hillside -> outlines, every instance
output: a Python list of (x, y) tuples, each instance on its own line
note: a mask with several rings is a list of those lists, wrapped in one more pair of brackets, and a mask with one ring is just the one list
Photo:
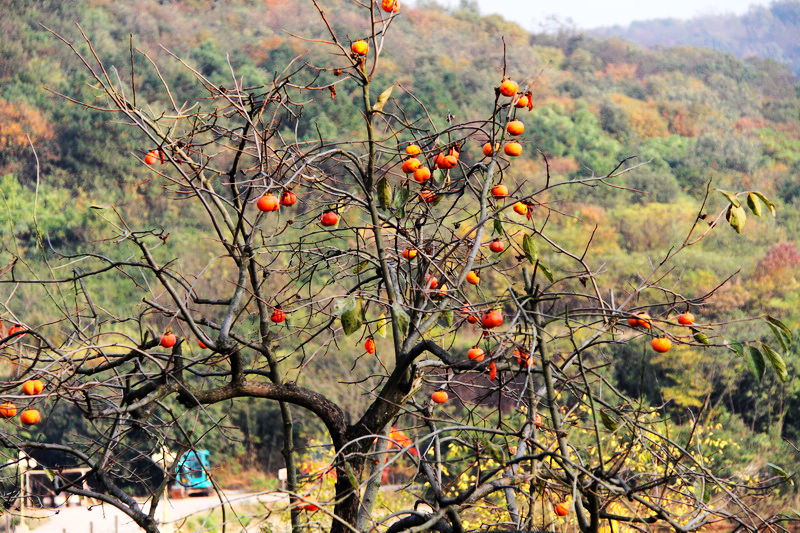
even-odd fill
[(800, 74), (800, 0), (777, 0), (767, 7), (753, 6), (743, 16), (721, 15), (701, 16), (689, 20), (667, 19), (636, 21), (627, 26), (615, 26), (592, 30), (591, 34), (601, 38), (618, 37), (648, 47), (660, 46), (671, 47), (683, 45), (705, 47), (733, 54), (741, 58), (755, 57), (772, 60), (789, 65), (796, 75)]
[[(554, 226), (559, 235), (580, 251), (585, 233), (597, 228), (591, 260), (603, 266), (602, 274), (620, 286), (635, 282), (635, 272), (658, 260), (693, 221), (708, 184), (712, 187), (709, 211), (722, 205), (725, 199), (712, 189), (760, 190), (778, 204), (777, 217), (749, 218), (741, 237), (726, 226), (685, 257), (670, 277), (681, 280), (687, 293), (703, 294), (733, 276), (702, 309), (707, 322), (769, 312), (780, 316), (795, 330), (800, 329), (800, 184), (800, 84), (790, 67), (764, 58), (739, 59), (737, 55), (771, 56), (800, 71), (800, 2), (777, 2), (767, 9), (754, 9), (740, 19), (705, 19), (690, 43), (721, 50), (685, 46), (696, 24), (663, 21), (604, 31), (642, 44), (573, 35), (532, 34), (497, 16), (482, 17), (470, 10), (445, 11), (430, 3), (404, 10), (389, 34), (376, 86), (397, 85), (393, 105), (415, 109), (415, 97), (423, 98), (433, 123), (442, 127), (450, 114), (460, 121), (479, 120), (492, 105), (492, 90), (503, 76), (504, 45), (507, 73), (532, 86), (535, 108), (525, 116), (525, 134), (532, 146), (516, 163), (508, 181), (523, 187), (541, 180), (546, 169), (536, 149), (546, 154), (554, 178), (575, 178), (608, 173), (623, 159), (632, 156), (647, 165), (625, 175), (617, 189), (577, 188), (552, 199), (573, 221)], [(208, 256), (210, 247), (190, 213), (183, 212), (142, 167), (150, 142), (103, 115), (65, 101), (58, 93), (94, 101), (99, 97), (70, 49), (42, 27), (50, 28), (70, 41), (80, 42), (77, 21), (107, 65), (126, 73), (130, 66), (130, 42), (154, 60), (178, 101), (190, 101), (203, 95), (172, 52), (215, 83), (230, 84), (231, 70), (247, 84), (268, 81), (290, 61), (313, 63), (324, 54), (304, 40), (325, 38), (324, 28), (305, 26), (310, 2), (283, 0), (213, 2), (208, 0), (75, 0), (11, 0), (0, 22), (0, 255), (0, 267), (14, 262), (42, 275), (55, 251), (64, 254), (100, 245), (108, 236), (108, 219), (92, 205), (115, 205), (132, 224), (164, 228), (171, 236), (159, 250), (165, 257), (181, 247)], [(704, 408), (720, 425), (720, 436), (740, 443), (728, 460), (739, 465), (763, 456), (780, 465), (793, 462), (793, 451), (774, 443), (800, 437), (800, 346), (792, 345), (785, 355), (793, 380), (786, 385), (770, 374), (757, 382), (743, 359), (720, 358), (689, 346), (668, 357), (643, 358), (631, 348), (616, 347), (608, 376), (629, 394), (655, 406), (669, 405), (677, 419)], [(362, 138), (356, 86), (341, 83), (334, 98), (325, 90), (311, 96), (295, 134), (302, 140)], [(252, 412), (243, 401), (226, 411), (238, 438), (206, 443), (235, 457), (258, 454), (265, 460), (277, 455), (275, 410)], [(45, 304), (26, 289), (0, 285), (0, 298), (9, 308), (0, 318), (23, 316), (31, 322), (47, 323)], [(141, 56), (137, 57), (139, 99), (160, 110), (166, 98), (159, 77)], [(354, 39), (365, 33), (363, 22), (343, 0), (321, 1), (337, 29)], [(109, 313), (142, 305), (130, 286), (104, 277), (102, 288)], [(333, 360), (316, 360), (321, 377), (313, 384), (322, 389), (351, 373)], [(67, 417), (63, 425), (46, 430), (53, 441), (75, 429)], [(473, 143), (462, 148), (465, 160), (477, 160), (482, 146)], [(356, 410), (365, 400), (354, 393), (344, 400)], [(675, 40), (647, 42), (643, 36), (668, 34)], [(757, 339), (770, 331), (746, 332)]]

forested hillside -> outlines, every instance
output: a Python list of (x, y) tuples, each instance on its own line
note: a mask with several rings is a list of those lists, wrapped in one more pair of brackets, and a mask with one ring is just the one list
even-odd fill
[(768, 7), (753, 6), (743, 15), (710, 15), (693, 18), (689, 20), (667, 19), (636, 21), (627, 26), (616, 26), (592, 30), (593, 35), (606, 38), (619, 37), (647, 47), (659, 46), (670, 47), (683, 45), (705, 47), (733, 54), (742, 58), (756, 57), (774, 60), (791, 66), (795, 73), (800, 75), (800, 3), (796, 0), (775, 0)]
[[(726, 49), (731, 53), (687, 46), (649, 49), (628, 42), (572, 35), (532, 34), (496, 16), (482, 17), (469, 10), (448, 11), (422, 1), (417, 8), (404, 7), (387, 38), (376, 86), (395, 84), (396, 105), (411, 108), (419, 96), (436, 126), (479, 118), (493, 104), (490, 90), (506, 73), (533, 87), (533, 110), (525, 119), (525, 136), (532, 143), (507, 177), (516, 186), (542, 182), (546, 155), (552, 176), (572, 178), (607, 174), (628, 156), (627, 166), (647, 162), (614, 182), (616, 188), (578, 187), (551, 199), (571, 222), (555, 222), (557, 234), (580, 250), (595, 227), (590, 261), (602, 267), (599, 274), (619, 285), (636, 282), (634, 273), (661, 259), (695, 218), (707, 187), (712, 188), (707, 211), (712, 212), (727, 200), (714, 189), (761, 191), (777, 204), (777, 217), (748, 217), (741, 236), (726, 225), (688, 253), (667, 277), (680, 280), (687, 294), (705, 294), (727, 280), (708, 301), (698, 302), (703, 323), (735, 319), (749, 315), (773, 314), (800, 330), (800, 85), (790, 66), (759, 58), (739, 59), (735, 55), (772, 55), (798, 69), (798, 3), (780, 2), (767, 9), (755, 9), (738, 22), (749, 40), (730, 34), (740, 47), (719, 42), (710, 25), (731, 26), (731, 19), (704, 20), (708, 33), (690, 42)], [(87, 52), (79, 31), (84, 31), (115, 77), (137, 63), (137, 97), (158, 109), (166, 97), (159, 75), (169, 81), (171, 98), (183, 103), (203, 96), (178, 57), (215, 83), (233, 86), (232, 75), (249, 85), (263, 84), (289, 65), (313, 62), (324, 54), (307, 40), (325, 38), (324, 27), (306, 27), (310, 1), (111, 0), (6, 0), (0, 27), (0, 270), (16, 261), (15, 272), (48, 275), (47, 262), (55, 254), (86, 252), (86, 243), (102, 243), (108, 236), (108, 211), (92, 207), (114, 206), (135, 224), (161, 227), (170, 235), (158, 253), (166, 259), (172, 249), (190, 249), (207, 261), (210, 246), (190, 217), (145, 169), (141, 159), (153, 146), (122, 125), (63, 98), (60, 93), (100, 102), (83, 66), (50, 29)], [(788, 468), (797, 463), (796, 451), (782, 439), (796, 443), (800, 435), (800, 344), (787, 347), (788, 382), (768, 371), (759, 381), (745, 358), (687, 345), (658, 356), (627, 346), (613, 347), (612, 377), (619, 388), (683, 422), (698, 414), (708, 421), (725, 452), (720, 461), (731, 468), (768, 461)], [(243, 402), (208, 409), (227, 413), (228, 438), (205, 443), (213, 452), (243, 459), (271, 471), (277, 428), (275, 413)], [(345, 82), (310, 96), (296, 135), (310, 142), (363, 137), (356, 86)], [(0, 285), (0, 317), (5, 322), (48, 323), (43, 301), (26, 297), (26, 287)], [(337, 31), (354, 39), (364, 37), (365, 24), (343, 0), (320, 0)], [(623, 34), (646, 45), (683, 42), (688, 25), (664, 21), (660, 30), (634, 25)], [(131, 288), (109, 276), (103, 280), (107, 312), (124, 311), (142, 304)], [(320, 389), (349, 376), (349, 369), (328, 358), (314, 360)], [(51, 440), (80, 430), (66, 415), (43, 430)], [(737, 332), (750, 339), (771, 338), (770, 330), (752, 331), (749, 324)], [(337, 399), (356, 410), (366, 402), (353, 388), (352, 397)], [(463, 158), (479, 159), (481, 144), (463, 146)], [(675, 41), (643, 41), (642, 34), (674, 34)], [(130, 51), (131, 45), (146, 52), (159, 71)], [(551, 253), (551, 269), (565, 268), (563, 257)], [(320, 79), (334, 79), (333, 72), (318, 72)], [(748, 31), (759, 20), (765, 31)], [(342, 350), (362, 351), (345, 343)]]

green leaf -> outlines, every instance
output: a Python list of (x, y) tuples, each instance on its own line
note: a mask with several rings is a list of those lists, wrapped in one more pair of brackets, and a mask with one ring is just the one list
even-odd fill
[(549, 283), (554, 283), (554, 277), (551, 271), (546, 265), (541, 262), (538, 262), (538, 266), (541, 271), (546, 278), (551, 282)]
[(766, 205), (772, 216), (776, 216), (776, 208), (775, 204), (771, 201), (762, 193), (754, 190), (751, 194), (755, 195)]
[(393, 91), (394, 85), (391, 85), (380, 94), (377, 99), (375, 104), (372, 106), (373, 111), (382, 111), (385, 105), (388, 101)]
[(736, 231), (737, 233), (741, 234), (743, 230), (747, 218), (746, 211), (740, 206), (736, 206), (731, 205), (728, 209), (726, 215), (726, 219), (729, 223)]
[(392, 188), (387, 179), (385, 177), (380, 179), (377, 183), (377, 190), (379, 205), (380, 208), (386, 210), (392, 203)]
[(410, 324), (410, 318), (408, 314), (398, 302), (395, 302), (392, 306), (393, 313), (397, 322), (397, 326), (401, 333), (406, 333)]
[(618, 429), (619, 425), (616, 420), (613, 419), (606, 411), (601, 409), (599, 412), (601, 421), (604, 427), (610, 431), (614, 432)]
[(408, 189), (402, 187), (397, 190), (394, 198), (393, 207), (398, 209), (404, 207), (409, 197), (409, 193)]
[(721, 193), (729, 202), (732, 206), (737, 207), (741, 205), (740, 201), (736, 198), (736, 194), (722, 189), (717, 189), (717, 191)]
[(533, 239), (530, 235), (526, 234), (523, 238), (522, 246), (525, 255), (531, 264), (535, 264), (538, 259), (538, 249)]
[(359, 274), (371, 265), (370, 261), (366, 260), (357, 264), (353, 269), (353, 274)]
[(345, 335), (350, 335), (359, 330), (362, 325), (362, 308), (360, 300), (354, 300), (354, 304), (342, 312), (340, 318)]
[(380, 336), (385, 338), (387, 334), (388, 328), (389, 319), (387, 319), (385, 315), (382, 311), (376, 318), (375, 325), (376, 326), (375, 333)]
[(793, 334), (792, 330), (787, 327), (783, 322), (776, 318), (769, 315), (765, 318), (768, 323), (773, 325), (780, 329), (786, 337), (790, 345), (793, 341)]
[(504, 231), (502, 223), (500, 219), (499, 218), (495, 218), (493, 222), (493, 234), (497, 234), (501, 235), (504, 234)]
[(789, 341), (783, 331), (775, 325), (767, 321), (767, 324), (771, 330), (773, 334), (780, 344), (783, 350), (787, 351), (789, 347)]
[(760, 350), (754, 346), (748, 346), (748, 355), (747, 359), (751, 370), (758, 381), (761, 381), (765, 372), (765, 363), (764, 358)]
[(696, 342), (706, 345), (710, 345), (711, 343), (710, 339), (707, 334), (699, 330), (693, 328), (693, 337)]
[(779, 466), (772, 463), (767, 463), (767, 467), (768, 466), (776, 473), (784, 479), (788, 483), (794, 487), (794, 479), (793, 481), (794, 474), (790, 474), (783, 469)]
[(765, 343), (762, 343), (762, 351), (770, 363), (780, 380), (785, 383), (788, 379), (788, 373), (786, 364), (781, 355), (776, 352), (775, 350)]
[(752, 192), (747, 195), (747, 204), (750, 209), (754, 215), (760, 217), (762, 212), (760, 202), (759, 204), (758, 197)]

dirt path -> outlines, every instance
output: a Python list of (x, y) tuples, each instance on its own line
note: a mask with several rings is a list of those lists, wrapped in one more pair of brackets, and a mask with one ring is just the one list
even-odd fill
[[(25, 520), (32, 533), (139, 533), (143, 531), (126, 515), (114, 507), (107, 505), (98, 505), (93, 507), (67, 507), (51, 510), (47, 509), (37, 510), (36, 514), (42, 518)], [(218, 496), (166, 500), (166, 516), (160, 506), (155, 515), (166, 524), (174, 524), (189, 516), (202, 512), (209, 511), (221, 505)], [(272, 493), (265, 494), (236, 491), (226, 491), (224, 494), (227, 500), (226, 506), (230, 505), (235, 509), (240, 506), (257, 502), (264, 503), (280, 502), (287, 498), (283, 495)], [(169, 529), (162, 526), (162, 532), (168, 533)]]

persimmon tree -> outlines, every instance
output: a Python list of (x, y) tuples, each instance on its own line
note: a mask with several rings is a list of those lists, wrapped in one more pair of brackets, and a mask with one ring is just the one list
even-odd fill
[[(724, 323), (703, 323), (701, 309), (711, 294), (683, 295), (673, 268), (682, 253), (727, 222), (740, 232), (749, 212), (763, 216), (776, 208), (761, 192), (723, 193), (725, 206), (715, 211), (716, 194), (710, 184), (684, 237), (623, 288), (604, 285), (604, 265), (592, 256), (593, 231), (576, 250), (564, 243), (558, 230), (573, 217), (559, 202), (560, 191), (575, 187), (588, 196), (601, 189), (624, 189), (622, 177), (639, 167), (627, 158), (614, 168), (586, 170), (585, 177), (568, 180), (550, 175), (547, 155), (525, 140), (524, 119), (534, 108), (535, 93), (511, 80), (500, 64), (493, 106), (482, 117), (460, 122), (431, 115), (422, 95), (394, 85), (375, 87), (387, 32), (400, 12), (392, 0), (358, 4), (370, 30), (353, 41), (330, 25), (320, 2), (309, 3), (328, 35), (305, 41), (329, 54), (325, 65), (299, 59), (279, 68), (271, 81), (240, 79), (232, 65), (230, 83), (217, 84), (177, 57), (205, 95), (186, 103), (163, 77), (163, 109), (139, 95), (134, 71), (107, 66), (83, 33), (80, 45), (54, 34), (76, 53), (99, 92), (93, 102), (69, 100), (140, 131), (142, 171), (158, 182), (189, 225), (201, 228), (208, 241), (172, 246), (182, 228), (131, 227), (124, 205), (93, 205), (107, 221), (107, 238), (73, 255), (49, 248), (47, 276), (37, 275), (26, 263), (15, 263), (3, 274), (5, 321), (24, 325), (3, 339), (3, 355), (16, 364), (15, 379), (2, 384), (2, 400), (20, 401), (13, 391), (26, 379), (44, 381), (43, 405), (70, 404), (81, 413), (88, 431), (84, 441), (55, 444), (0, 428), (0, 440), (8, 449), (61, 451), (92, 470), (92, 489), (75, 482), (60, 487), (65, 492), (89, 495), (122, 509), (149, 533), (159, 531), (156, 506), (170, 475), (151, 493), (152, 506), (143, 507), (121, 489), (121, 482), (139, 475), (128, 467), (132, 456), (150, 456), (163, 445), (180, 452), (197, 444), (187, 427), (211, 405), (241, 397), (280, 405), (293, 530), (303, 528), (304, 510), (316, 509), (333, 532), (376, 529), (462, 531), (479, 527), (556, 528), (561, 520), (573, 520), (582, 531), (598, 531), (602, 524), (639, 529), (662, 523), (676, 531), (691, 531), (722, 521), (750, 531), (779, 524), (783, 516), (762, 516), (752, 505), (782, 477), (752, 481), (716, 472), (700, 444), (700, 416), (686, 433), (673, 430), (663, 410), (626, 396), (603, 371), (619, 344), (640, 344), (645, 354), (683, 345), (749, 360), (758, 375), (770, 367), (786, 380), (781, 351), (757, 337), (727, 341)], [(335, 492), (330, 501), (309, 501), (300, 488), (294, 422), (299, 409), (320, 420), (334, 449)], [(430, 510), (400, 509), (387, 517), (373, 511), (382, 468), (403, 456), (414, 463)], [(352, 94), (364, 130), (345, 139), (310, 135), (305, 111), (318, 95)], [(320, 388), (319, 361), (332, 360), (352, 377), (330, 386), (357, 391), (366, 407), (357, 412)], [(136, 300), (124, 317), (107, 311), (97, 280), (110, 278), (130, 286)], [(52, 317), (39, 325), (14, 312), (14, 291), (21, 288), (51, 302)], [(521, 175), (514, 167), (518, 156), (541, 159), (541, 175)], [(792, 340), (790, 331), (773, 317), (765, 318), (783, 348)], [(393, 441), (391, 426), (402, 426), (413, 443)], [(158, 65), (145, 53), (131, 48), (154, 68)], [(213, 420), (209, 432), (224, 431)], [(477, 527), (473, 510), (483, 510)]]

